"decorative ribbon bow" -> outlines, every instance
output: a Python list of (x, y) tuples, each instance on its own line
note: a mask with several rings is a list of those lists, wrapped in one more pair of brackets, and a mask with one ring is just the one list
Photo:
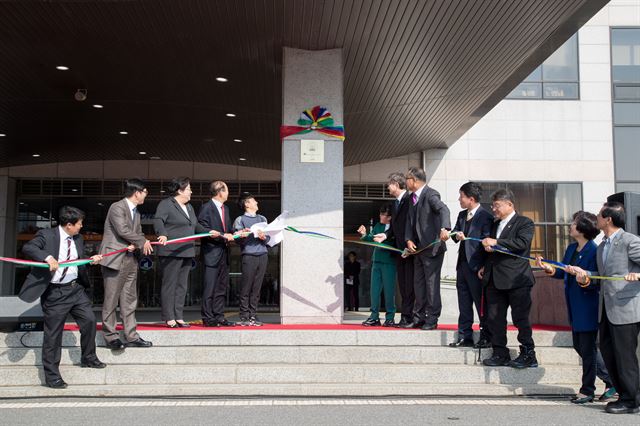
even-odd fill
[(297, 134), (305, 134), (314, 131), (342, 140), (345, 139), (343, 126), (334, 126), (334, 122), (331, 113), (324, 107), (317, 106), (303, 111), (298, 122), (298, 126), (289, 126), (283, 125), (280, 129), (280, 135), (281, 139)]

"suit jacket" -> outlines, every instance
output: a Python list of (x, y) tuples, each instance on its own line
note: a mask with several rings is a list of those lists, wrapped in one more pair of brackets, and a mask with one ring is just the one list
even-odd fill
[[(569, 318), (572, 329), (576, 332), (581, 332), (596, 331), (598, 328), (598, 308), (600, 287), (597, 281), (593, 281), (591, 285), (584, 288), (578, 285), (575, 276), (568, 273), (557, 267), (553, 278), (564, 279), (565, 289), (565, 295)], [(587, 271), (593, 271), (597, 270), (597, 263), (596, 258), (597, 246), (593, 241), (589, 241), (582, 249), (573, 265), (578, 266)], [(566, 264), (570, 263), (578, 247), (578, 243), (572, 243), (567, 248), (562, 263)]]
[[(598, 319), (602, 320), (603, 303), (609, 320), (612, 324), (620, 325), (640, 322), (640, 281), (629, 282), (625, 281), (602, 280), (601, 287)], [(630, 272), (640, 272), (640, 237), (620, 229), (613, 239), (605, 263), (602, 255), (604, 242), (599, 245), (597, 251), (597, 261), (599, 276), (623, 276)]]
[[(180, 238), (195, 234), (209, 232), (198, 221), (196, 214), (190, 203), (186, 205), (188, 216), (178, 202), (174, 197), (170, 197), (163, 200), (158, 204), (154, 219), (154, 227), (155, 231), (158, 236), (165, 236), (169, 239)], [(195, 246), (193, 241), (187, 243), (166, 245), (167, 246), (157, 245), (155, 251), (158, 256), (189, 257), (195, 257)]]
[[(411, 200), (409, 200), (410, 207), (407, 222), (405, 228), (405, 248), (407, 241), (411, 240), (420, 248), (424, 247), (434, 241), (439, 240), (441, 228), (451, 229), (450, 218), (450, 212), (447, 206), (441, 201), (440, 194), (436, 190), (425, 185), (415, 206), (411, 206)], [(434, 257), (446, 251), (446, 243), (440, 241), (424, 252), (428, 257)]]
[[(483, 285), (488, 285), (491, 280), (496, 288), (502, 290), (507, 290), (535, 285), (535, 280), (528, 260), (521, 259), (498, 252), (492, 252), (487, 255), (483, 280)], [(518, 255), (525, 256), (530, 256), (530, 248), (534, 233), (534, 224), (532, 220), (516, 213), (506, 225), (497, 241), (498, 245)], [(492, 225), (490, 237), (495, 238), (500, 221), (496, 220)]]
[[(132, 220), (130, 208), (125, 197), (123, 199), (112, 204), (109, 209), (105, 222), (102, 242), (100, 248), (100, 254), (103, 254), (125, 248), (132, 244), (138, 249), (142, 249), (146, 241), (145, 235), (142, 233), (140, 212), (136, 212), (135, 216)], [(124, 252), (103, 259), (100, 264), (111, 269), (120, 270), (123, 262), (128, 253)]]
[[(394, 245), (400, 249), (406, 248), (405, 230), (409, 212), (411, 205), (411, 193), (407, 190), (400, 201), (400, 205), (396, 208), (394, 203), (390, 228), (385, 233), (387, 237), (384, 243)], [(391, 242), (393, 238), (396, 242)]]
[[(38, 231), (33, 239), (24, 245), (22, 251), (28, 257), (36, 261), (44, 262), (46, 258), (51, 254), (57, 261), (60, 248), (60, 236), (58, 227), (47, 229), (42, 229)], [(39, 298), (44, 292), (51, 281), (55, 273), (46, 268), (32, 268), (21, 288), (19, 295), (21, 299), (28, 302), (32, 302)], [(90, 284), (87, 271), (85, 266), (78, 266), (78, 280), (83, 286), (88, 288)], [(73, 238), (79, 258), (83, 257), (84, 251), (83, 237), (79, 234), (73, 237)]]
[[(203, 205), (198, 215), (198, 221), (204, 228), (216, 230), (222, 234), (226, 231), (228, 233), (232, 232), (232, 225), (228, 209), (225, 205), (224, 212), (224, 219), (220, 217), (218, 210), (213, 201), (211, 199)], [(213, 267), (218, 266), (224, 254), (228, 252), (228, 245), (226, 239), (222, 236), (214, 238), (202, 238), (202, 254), (205, 265)], [(227, 255), (226, 260), (229, 264), (229, 256)], [(225, 228), (223, 228), (223, 219), (225, 224)]]
[[(493, 215), (486, 210), (481, 206), (479, 206), (469, 225), (468, 231), (465, 236), (483, 239), (489, 236), (491, 231), (491, 227), (493, 223)], [(477, 272), (484, 264), (487, 253), (480, 242), (471, 240), (466, 240), (461, 244), (464, 244), (464, 255), (469, 266), (472, 270)], [(459, 212), (453, 232), (464, 232), (468, 209)], [(463, 254), (462, 250), (459, 250), (458, 263), (459, 263)], [(454, 242), (458, 243), (457, 236), (452, 237)]]

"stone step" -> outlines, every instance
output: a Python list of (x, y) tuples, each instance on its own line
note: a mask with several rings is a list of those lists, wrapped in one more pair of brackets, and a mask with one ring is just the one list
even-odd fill
[[(454, 339), (457, 333), (453, 331), (441, 330), (428, 331), (414, 330), (387, 329), (337, 330), (253, 330), (238, 327), (225, 329), (203, 330), (148, 330), (140, 332), (144, 339), (152, 341), (155, 346), (179, 347), (190, 346), (368, 346), (445, 346)], [(42, 343), (42, 332), (14, 333), (0, 333), (0, 347), (39, 347)], [(536, 330), (533, 335), (537, 347), (572, 347), (571, 333), (564, 331), (544, 331)], [(80, 339), (79, 332), (64, 332), (62, 346), (78, 346)], [(517, 341), (517, 331), (508, 331), (508, 340), (515, 345)], [(98, 345), (105, 345), (100, 332), (96, 339)]]
[[(507, 385), (499, 384), (398, 384), (394, 383), (384, 384), (207, 384), (183, 384), (179, 386), (158, 384), (148, 385), (78, 385), (71, 382), (69, 388), (60, 390), (41, 386), (20, 386), (0, 387), (0, 398), (77, 397), (114, 397), (118, 398), (129, 397), (167, 397), (226, 398), (233, 397), (244, 398), (269, 396), (274, 397), (386, 397), (392, 396), (419, 397), (501, 397), (527, 395), (540, 395), (557, 396), (572, 395), (579, 391), (579, 385), (575, 384), (552, 385), (538, 384)], [(599, 394), (604, 390), (601, 386), (595, 393)], [(386, 402), (381, 400), (381, 405)]]
[[(121, 385), (246, 384), (266, 385), (271, 384), (365, 384), (369, 385), (402, 384), (497, 384), (519, 386), (535, 384), (556, 386), (575, 385), (583, 372), (580, 366), (563, 366), (551, 365), (521, 370), (505, 367), (491, 367), (454, 364), (424, 365), (352, 364), (286, 364), (282, 365), (260, 364), (203, 364), (199, 365), (113, 365), (103, 369), (87, 369), (74, 366), (61, 366), (61, 376), (71, 385)], [(43, 383), (43, 371), (40, 367), (13, 366), (0, 368), (0, 387), (39, 385)]]
[[(167, 365), (228, 364), (317, 364), (410, 364), (414, 365), (427, 364), (449, 364), (474, 365), (477, 360), (478, 351), (470, 348), (451, 348), (444, 346), (411, 346), (395, 347), (363, 346), (202, 346), (169, 347), (155, 346), (151, 348), (130, 348), (124, 351), (112, 351), (102, 347), (97, 347), (97, 354), (100, 360), (110, 365), (143, 364)], [(0, 366), (28, 366), (41, 365), (41, 348), (8, 348), (0, 353)], [(579, 365), (580, 360), (573, 349), (557, 347), (539, 347), (536, 351), (539, 362), (545, 365)], [(63, 348), (62, 353), (61, 365), (79, 364), (81, 357), (80, 347)], [(482, 359), (489, 357), (492, 351), (488, 349), (482, 351)], [(511, 349), (512, 357), (517, 356), (517, 349)]]

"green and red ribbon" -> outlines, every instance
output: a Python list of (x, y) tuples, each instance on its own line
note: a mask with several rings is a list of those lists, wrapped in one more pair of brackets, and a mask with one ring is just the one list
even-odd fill
[(334, 125), (334, 121), (332, 115), (326, 108), (319, 106), (314, 107), (303, 111), (300, 118), (297, 122), (298, 126), (283, 125), (280, 129), (280, 138), (285, 139), (286, 137), (298, 134), (305, 134), (314, 131), (342, 140), (345, 139), (343, 126), (338, 126)]

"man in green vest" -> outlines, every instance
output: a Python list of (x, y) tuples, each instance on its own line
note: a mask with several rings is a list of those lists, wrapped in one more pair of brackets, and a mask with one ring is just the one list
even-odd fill
[[(385, 304), (386, 310), (385, 321), (381, 326), (388, 327), (396, 327), (394, 319), (396, 311), (395, 300), (395, 292), (396, 260), (392, 251), (379, 248), (374, 248), (371, 272), (371, 286), (370, 290), (371, 302), (371, 314), (369, 318), (361, 324), (364, 326), (380, 326), (381, 324), (379, 317), (381, 293), (384, 293)], [(358, 230), (361, 235), (361, 240), (366, 241), (373, 242), (375, 235), (383, 233), (389, 229), (392, 215), (392, 209), (390, 204), (385, 204), (380, 209), (380, 220), (372, 229), (368, 234), (365, 226), (361, 225)], [(393, 241), (385, 243), (393, 245)]]

